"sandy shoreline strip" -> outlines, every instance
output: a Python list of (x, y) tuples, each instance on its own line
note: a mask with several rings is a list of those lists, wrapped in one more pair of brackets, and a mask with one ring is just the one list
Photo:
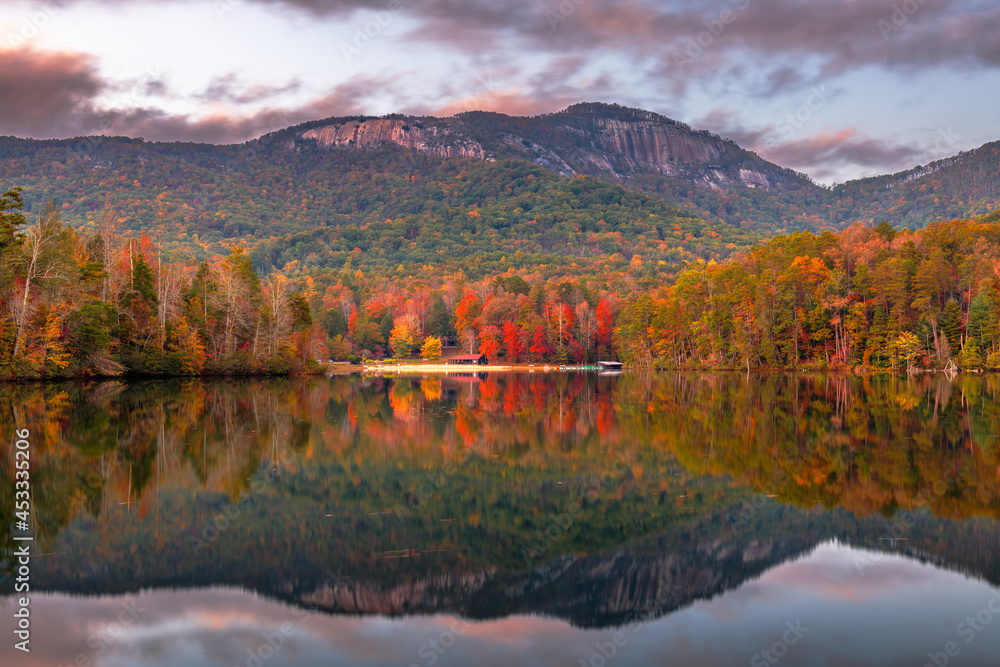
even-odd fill
[(381, 366), (364, 366), (364, 372), (424, 373), (459, 373), (464, 374), (486, 372), (499, 372), (522, 371), (532, 372), (539, 371), (558, 371), (560, 367), (543, 365), (537, 366), (466, 365), (448, 364), (397, 364)]

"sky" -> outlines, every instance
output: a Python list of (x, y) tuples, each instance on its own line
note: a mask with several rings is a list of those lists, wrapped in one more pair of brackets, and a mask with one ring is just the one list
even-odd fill
[(340, 115), (402, 113), (441, 116), (480, 108), (519, 116), (553, 112), (578, 102), (608, 102), (646, 109), (728, 137), (780, 165), (801, 171), (826, 184), (910, 168), (1000, 139), (1000, 2), (985, 0), (481, 0), (0, 0), (0, 135), (53, 139), (93, 134), (139, 136), (149, 140), (236, 143), (304, 121)]

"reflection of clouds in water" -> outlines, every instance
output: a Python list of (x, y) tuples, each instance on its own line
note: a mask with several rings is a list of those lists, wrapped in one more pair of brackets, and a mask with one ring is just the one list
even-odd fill
[[(0, 648), (0, 662), (35, 667), (70, 664), (81, 652), (98, 667), (198, 667), (246, 665), (250, 654), (286, 622), (294, 627), (275, 656), (262, 665), (309, 667), (336, 665), (429, 665), (432, 654), (436, 665), (572, 665), (593, 655), (597, 644), (607, 645), (617, 628), (581, 629), (555, 619), (520, 616), (482, 622), (462, 620), (464, 628), (446, 648), (432, 643), (457, 624), (452, 616), (420, 616), (405, 618), (334, 616), (308, 612), (235, 589), (205, 589), (188, 591), (146, 592), (132, 598), (143, 613), (100, 657), (86, 643), (121, 613), (123, 597), (81, 598), (58, 595), (35, 596), (31, 603), (36, 625), (32, 652), (24, 661), (7, 646)], [(672, 664), (722, 665), (741, 664), (780, 638), (786, 623), (800, 620), (810, 631), (788, 652), (789, 664), (809, 664), (870, 665), (921, 664), (921, 655), (953, 639), (956, 620), (979, 610), (995, 591), (984, 583), (895, 555), (886, 555), (860, 577), (854, 562), (866, 553), (828, 542), (807, 556), (776, 567), (734, 591), (650, 622), (623, 626), (625, 643), (617, 648), (614, 664), (624, 667), (661, 663), (668, 654)], [(962, 650), (967, 665), (984, 664), (1000, 650), (1000, 634), (982, 635)], [(0, 621), (0, 631), (8, 632), (9, 617)]]
[[(935, 587), (942, 585), (943, 580), (954, 575), (950, 572), (885, 551), (855, 549), (832, 541), (819, 545), (809, 553), (785, 562), (780, 566), (764, 572), (760, 577), (745, 584), (727, 607), (714, 606), (714, 614), (726, 613), (718, 619), (732, 621), (750, 617), (760, 605), (778, 606), (791, 596), (804, 593), (814, 597), (823, 597), (833, 602), (845, 602), (860, 603), (892, 594), (902, 588)], [(743, 607), (736, 606), (738, 601), (745, 603)]]
[[(735, 591), (716, 600), (696, 603), (694, 608), (720, 621), (741, 619), (742, 631), (757, 635), (758, 651), (781, 639), (784, 623), (800, 621), (809, 628), (798, 649), (798, 660), (808, 656), (811, 665), (875, 665), (924, 664), (928, 650), (953, 638), (955, 623), (990, 595), (991, 587), (983, 582), (897, 555), (862, 551), (829, 541), (817, 547), (812, 553), (774, 568)], [(967, 664), (994, 664), (988, 657), (1000, 649), (1000, 635), (989, 644), (970, 648), (977, 653)], [(861, 576), (856, 565), (861, 558), (873, 563)]]
[(766, 573), (759, 580), (765, 585), (779, 584), (786, 589), (798, 589), (833, 600), (842, 600), (860, 603), (891, 594), (904, 587), (925, 593), (945, 584), (952, 573), (885, 551), (870, 549), (858, 550), (833, 542), (820, 544), (807, 558), (801, 558)]

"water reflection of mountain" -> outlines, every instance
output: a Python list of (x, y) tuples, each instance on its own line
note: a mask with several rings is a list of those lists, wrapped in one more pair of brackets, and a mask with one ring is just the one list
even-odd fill
[[(728, 535), (713, 540), (697, 537), (698, 530), (674, 531), (588, 557), (563, 556), (537, 569), (511, 574), (491, 572), (436, 576), (391, 588), (383, 588), (376, 582), (358, 582), (343, 578), (323, 582), (317, 590), (290, 597), (293, 602), (333, 612), (390, 615), (449, 612), (485, 619), (515, 614), (541, 614), (564, 618), (579, 626), (590, 627), (623, 624), (640, 617), (657, 617), (736, 588), (772, 568), (805, 554), (821, 543), (834, 538), (870, 552), (868, 559), (859, 560), (859, 576), (883, 555), (898, 554), (1000, 584), (1000, 567), (995, 556), (1000, 545), (1000, 528), (987, 522), (920, 521), (913, 529), (910, 547), (894, 546), (878, 538), (882, 520), (859, 520), (841, 510), (830, 513), (812, 514), (776, 505), (762, 510), (762, 520), (777, 531), (755, 539), (748, 535)], [(932, 551), (947, 542), (964, 545), (960, 548)]]
[[(47, 589), (93, 594), (162, 586), (242, 585), (272, 596), (337, 612), (397, 614), (452, 610), (478, 618), (528, 611), (564, 617), (584, 626), (614, 623), (653, 604), (659, 613), (723, 592), (832, 538), (875, 549), (885, 547), (996, 582), (1000, 480), (996, 433), (998, 377), (891, 379), (718, 375), (625, 375), (614, 379), (577, 374), (493, 375), (473, 383), (437, 378), (344, 378), (271, 381), (9, 386), (0, 389), (11, 410), (0, 416), (3, 429), (30, 427), (34, 450), (32, 474), (40, 549), (56, 555), (40, 560), (38, 579)], [(885, 517), (924, 507), (903, 535), (886, 526)], [(215, 538), (204, 531), (222, 514), (228, 521)], [(3, 486), (10, 487), (10, 469), (2, 469)], [(758, 507), (761, 493), (778, 497)]]
[[(438, 559), (433, 554), (382, 562), (386, 567), (359, 569), (348, 544), (318, 544), (304, 536), (302, 544), (264, 530), (256, 531), (267, 549), (240, 550), (241, 537), (230, 541), (222, 532), (218, 549), (185, 558), (156, 557), (157, 542), (169, 545), (183, 543), (186, 535), (125, 534), (111, 546), (111, 558), (46, 559), (37, 574), (47, 590), (85, 594), (125, 593), (145, 588), (183, 588), (223, 584), (242, 586), (261, 594), (333, 613), (395, 615), (438, 613), (456, 613), (482, 619), (529, 613), (559, 617), (584, 627), (622, 624), (646, 613), (656, 617), (736, 588), (765, 571), (810, 552), (818, 544), (834, 539), (868, 550), (871, 560), (859, 560), (858, 577), (883, 554), (898, 554), (999, 584), (1000, 526), (989, 520), (950, 521), (922, 515), (905, 531), (906, 542), (888, 542), (884, 517), (859, 519), (844, 510), (807, 511), (770, 502), (759, 509), (752, 525), (734, 529), (725, 521), (729, 511), (713, 511), (694, 521), (653, 536), (589, 555), (560, 554), (536, 566), (507, 571), (505, 563), (465, 570), (452, 559)], [(64, 553), (84, 553), (91, 545), (86, 538), (59, 542)], [(143, 535), (154, 543), (142, 544)]]

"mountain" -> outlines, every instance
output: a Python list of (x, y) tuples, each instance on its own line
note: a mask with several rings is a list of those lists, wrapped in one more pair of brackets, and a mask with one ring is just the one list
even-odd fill
[(145, 232), (174, 257), (199, 260), (240, 242), (254, 249), (254, 265), (265, 270), (298, 261), (300, 268), (342, 267), (350, 256), (353, 266), (366, 271), (415, 271), (423, 267), (463, 270), (477, 257), (483, 270), (507, 257), (518, 270), (545, 265), (587, 267), (609, 260), (625, 266), (637, 255), (670, 272), (695, 259), (720, 259), (761, 239), (759, 235), (646, 195), (587, 176), (565, 177), (523, 160), (501, 159), (491, 163), (462, 157), (448, 158), (389, 144), (372, 150), (331, 150), (308, 140), (297, 146), (275, 136), (241, 146), (152, 143), (126, 138), (83, 138), (47, 142), (0, 137), (0, 187), (22, 186), (29, 214), (53, 200), (64, 218), (86, 236), (92, 234), (109, 204), (120, 231)]
[(703, 215), (770, 234), (799, 230), (839, 229), (858, 221), (876, 225), (885, 219), (902, 228), (916, 229), (938, 220), (985, 215), (1000, 206), (1000, 141), (903, 172), (848, 182), (830, 190), (814, 184), (807, 176), (774, 164), (724, 138), (652, 112), (609, 104), (579, 103), (557, 113), (522, 118), (477, 111), (446, 118), (404, 116), (332, 118), (295, 127), (275, 134), (290, 147), (311, 144), (331, 149), (364, 150), (393, 145), (442, 157), (464, 157), (478, 160), (523, 159), (565, 176), (584, 174), (662, 198), (672, 205), (691, 207)]
[(698, 186), (720, 191), (740, 187), (779, 190), (811, 186), (808, 177), (773, 164), (727, 140), (705, 131), (695, 131), (685, 124), (648, 111), (606, 104), (580, 103), (557, 113), (528, 117), (513, 117), (498, 113), (475, 111), (444, 118), (393, 115), (381, 118), (335, 118), (289, 129), (281, 138), (291, 134), (297, 144), (311, 141), (326, 148), (367, 149), (391, 144), (448, 158), (468, 157), (480, 160), (524, 159), (566, 176), (582, 174), (621, 182), (643, 174), (678, 178)]
[(651, 112), (614, 105), (581, 103), (555, 113), (524, 118), (476, 111), (445, 118), (402, 116), (329, 118), (283, 129), (241, 145), (158, 143), (119, 137), (95, 137), (42, 141), (0, 137), (0, 187), (23, 186), (28, 213), (53, 200), (65, 220), (89, 235), (110, 206), (121, 231), (146, 232), (175, 258), (197, 260), (222, 252), (238, 242), (254, 249), (254, 266), (307, 272), (343, 266), (348, 261), (367, 272), (435, 270), (489, 271), (532, 270), (553, 267), (594, 272), (604, 265), (620, 269), (637, 256), (658, 274), (673, 275), (691, 261), (722, 259), (769, 236), (799, 230), (838, 230), (856, 221), (917, 228), (935, 220), (984, 214), (1000, 206), (1000, 143), (904, 172), (847, 183), (828, 190), (800, 174), (773, 164), (723, 138)]

